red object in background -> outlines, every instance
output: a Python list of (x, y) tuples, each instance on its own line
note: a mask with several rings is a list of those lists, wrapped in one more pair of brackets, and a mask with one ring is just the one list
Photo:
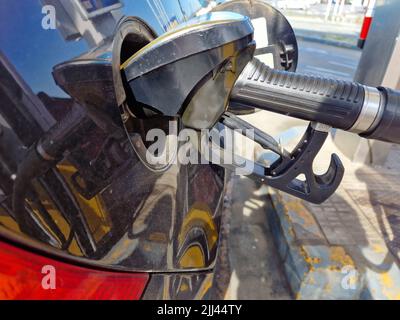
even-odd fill
[(372, 21), (372, 17), (367, 17), (367, 15), (364, 19), (360, 35), (360, 39), (362, 40), (366, 40)]
[(372, 22), (374, 14), (375, 0), (370, 0), (363, 22), (360, 34), (358, 41), (358, 46), (361, 50), (364, 47), (366, 39), (367, 39), (368, 35)]
[[(0, 300), (9, 300), (13, 299), (26, 300), (123, 300), (137, 300), (141, 297), (150, 276), (144, 273), (129, 273), (102, 271), (77, 266), (51, 259), (19, 248), (2, 242), (0, 242)], [(51, 283), (51, 277), (55, 274), (55, 289), (48, 288)]]

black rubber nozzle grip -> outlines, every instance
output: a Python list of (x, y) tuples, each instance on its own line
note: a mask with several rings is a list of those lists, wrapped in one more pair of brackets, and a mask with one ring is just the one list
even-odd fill
[(364, 103), (365, 91), (364, 86), (354, 82), (338, 80), (275, 70), (270, 68), (255, 58), (246, 68), (236, 83), (230, 99), (231, 106), (238, 106), (242, 107), (249, 106), (271, 111), (301, 119), (323, 123), (339, 129), (347, 130), (351, 128), (358, 118)]

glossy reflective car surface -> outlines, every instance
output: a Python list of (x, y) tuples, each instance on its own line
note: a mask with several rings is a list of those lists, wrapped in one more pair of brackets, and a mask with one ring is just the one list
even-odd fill
[[(200, 8), (198, 1), (164, 1), (160, 8), (161, 1), (104, 1), (76, 0), (65, 6), (55, 0), (28, 0), (24, 1), (1, 1), (0, 7), (0, 235), (58, 256), (113, 269), (133, 271), (158, 271), (207, 270), (215, 264), (225, 179), (225, 170), (213, 165), (172, 165), (156, 170), (147, 165), (132, 146), (132, 140), (139, 149), (148, 129), (168, 127), (170, 118), (156, 118), (138, 120), (130, 137), (124, 132), (118, 107), (120, 95), (115, 77), (115, 69), (136, 51), (160, 34), (189, 18)], [(34, 146), (55, 126), (61, 127), (70, 120), (71, 113), (81, 117), (73, 131), (58, 136), (65, 146), (61, 158), (44, 172), (33, 172), (23, 189), (15, 187), (19, 172), (19, 167)], [(49, 12), (43, 9), (44, 5), (54, 5), (57, 15), (56, 29), (43, 27), (43, 20)], [(115, 30), (122, 20), (128, 28), (116, 38)]]

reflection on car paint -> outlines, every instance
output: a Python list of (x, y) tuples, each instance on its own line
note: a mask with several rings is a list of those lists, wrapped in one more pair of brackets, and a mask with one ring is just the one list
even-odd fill
[[(0, 94), (0, 234), (4, 230), (15, 232), (15, 241), (20, 241), (18, 235), (23, 234), (36, 248), (39, 241), (45, 250), (72, 259), (79, 257), (85, 261), (109, 268), (137, 271), (172, 271), (207, 270), (215, 264), (225, 175), (221, 168), (210, 165), (173, 165), (160, 172), (153, 172), (138, 158), (122, 128), (119, 111), (113, 101), (113, 94), (102, 87), (80, 85), (70, 90), (64, 82), (66, 73), (60, 74), (54, 69), (57, 85), (50, 73), (54, 66), (72, 66), (83, 59), (104, 65), (104, 75), (111, 76), (111, 60), (113, 56), (109, 48), (111, 33), (100, 33), (104, 25), (98, 25), (89, 19), (90, 26), (84, 27), (83, 20), (76, 25), (77, 35), (62, 38), (58, 31), (38, 30), (36, 24), (41, 18), (40, 6), (30, 1), (4, 7), (0, 4), (2, 21), (10, 23), (10, 28), (17, 23), (5, 19), (18, 10), (22, 16), (33, 14), (24, 27), (24, 34), (12, 39), (2, 33), (0, 40), (2, 72)], [(25, 198), (25, 214), (35, 225), (30, 229), (22, 230), (12, 209), (13, 185), (18, 165), (33, 145), (56, 123), (64, 121), (71, 110), (79, 110), (88, 100), (96, 106), (100, 106), (96, 113), (100, 117), (95, 121), (91, 118), (83, 123), (84, 130), (58, 164), (33, 180)], [(157, 7), (157, 14), (148, 19), (156, 1), (140, 1), (144, 7), (137, 11), (139, 1), (127, 2), (115, 12), (104, 10), (103, 14), (109, 24), (108, 30), (113, 30), (119, 17), (127, 15), (138, 15), (160, 33), (194, 14), (186, 8), (183, 14), (177, 2), (168, 2), (165, 8)], [(76, 69), (71, 68), (71, 75), (87, 78), (89, 70), (79, 73), (83, 65)], [(64, 65), (63, 62), (82, 53), (89, 46), (88, 54), (81, 55), (81, 60), (74, 58)], [(161, 9), (166, 23), (157, 27)], [(106, 76), (104, 84), (108, 86), (114, 82)], [(203, 281), (198, 282), (200, 292), (205, 291)], [(86, 45), (69, 41), (83, 39)], [(178, 286), (184, 288), (186, 282), (182, 280)], [(89, 16), (95, 14), (95, 10), (89, 10)], [(41, 54), (52, 59), (39, 58)], [(36, 43), (31, 48), (28, 43)]]

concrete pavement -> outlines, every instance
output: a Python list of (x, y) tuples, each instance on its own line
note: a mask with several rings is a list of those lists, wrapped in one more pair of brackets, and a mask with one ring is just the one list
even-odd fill
[(346, 80), (352, 80), (354, 76), (361, 54), (361, 50), (354, 50), (325, 44), (306, 41), (298, 41), (299, 51), (299, 60), (297, 72), (304, 73), (310, 73), (326, 77), (331, 77)]
[(339, 21), (325, 20), (323, 14), (314, 14), (300, 15), (296, 13), (289, 12), (285, 15), (294, 30), (298, 40), (310, 41), (332, 45), (337, 47), (341, 47), (353, 49), (357, 49), (357, 42), (361, 29), (363, 18), (363, 14), (351, 15), (352, 18), (346, 17)]
[[(337, 153), (344, 163), (346, 171), (342, 184), (334, 195), (322, 205), (313, 205), (281, 193), (267, 193), (265, 188), (246, 178), (236, 178), (235, 184), (234, 209), (232, 213), (230, 249), (230, 259), (234, 271), (231, 276), (231, 284), (227, 293), (228, 298), (278, 299), (303, 298), (355, 298), (400, 299), (400, 268), (400, 147), (393, 147), (388, 159), (383, 166), (369, 166), (352, 162), (338, 149), (330, 136), (314, 163), (314, 169), (318, 174), (326, 171), (332, 153)], [(359, 51), (307, 41), (299, 41), (299, 62), (298, 71), (348, 80), (352, 80), (360, 55)], [(307, 122), (264, 111), (242, 117), (247, 121), (275, 137), (281, 137), (281, 143), (289, 150), (294, 147), (307, 126)], [(272, 217), (276, 217), (275, 224), (280, 222), (293, 224), (294, 238), (277, 236)], [(279, 254), (279, 241), (288, 240), (291, 248), (301, 245), (291, 253), (298, 258), (286, 260), (287, 256)], [(348, 273), (340, 274), (347, 266), (352, 276), (347, 284), (351, 291), (344, 291), (341, 281)], [(264, 150), (256, 148), (254, 156), (262, 160)], [(284, 221), (289, 214), (292, 221)], [(270, 194), (279, 196), (280, 201), (275, 197)]]
[(232, 197), (232, 212), (228, 227), (228, 248), (231, 272), (229, 287), (225, 296), (226, 299), (270, 299), (274, 300), (291, 299), (293, 297), (276, 248), (270, 226), (266, 218), (266, 214), (270, 209), (271, 202), (268, 199), (268, 191), (266, 187), (261, 187), (251, 180), (244, 177), (235, 176)]
[[(321, 205), (313, 205), (278, 192), (280, 199), (275, 205), (283, 205), (283, 209), (290, 213), (292, 223), (297, 220), (298, 227), (293, 228), (295, 236), (291, 245), (303, 243), (299, 248), (297, 262), (293, 265), (277, 253), (277, 237), (268, 219), (277, 216), (277, 210), (270, 207), (271, 201), (265, 195), (265, 189), (245, 178), (239, 179), (236, 184), (236, 208), (233, 212), (233, 226), (234, 241), (231, 241), (231, 255), (237, 270), (244, 268), (245, 272), (238, 272), (232, 276), (232, 284), (229, 291), (230, 297), (243, 297), (247, 295), (259, 299), (285, 299), (289, 297), (306, 298), (348, 298), (400, 299), (400, 271), (399, 267), (400, 247), (400, 147), (394, 147), (386, 164), (380, 167), (372, 167), (362, 164), (353, 163), (339, 151), (330, 136), (314, 163), (314, 168), (317, 173), (323, 173), (328, 166), (331, 153), (337, 153), (342, 160), (346, 169), (344, 180), (334, 196)], [(289, 150), (295, 145), (308, 123), (263, 111), (251, 115), (243, 116), (245, 120), (275, 136), (281, 135), (283, 145)], [(348, 291), (343, 289), (341, 282), (347, 274), (342, 271), (350, 266), (357, 277), (351, 280), (356, 289)], [(294, 269), (308, 270), (302, 278), (296, 277), (291, 281), (289, 264)], [(257, 287), (247, 287), (245, 283), (257, 283), (257, 278), (260, 283)], [(262, 158), (262, 149), (256, 151), (256, 157)], [(303, 264), (299, 263), (304, 256)], [(324, 291), (322, 287), (330, 288)]]

